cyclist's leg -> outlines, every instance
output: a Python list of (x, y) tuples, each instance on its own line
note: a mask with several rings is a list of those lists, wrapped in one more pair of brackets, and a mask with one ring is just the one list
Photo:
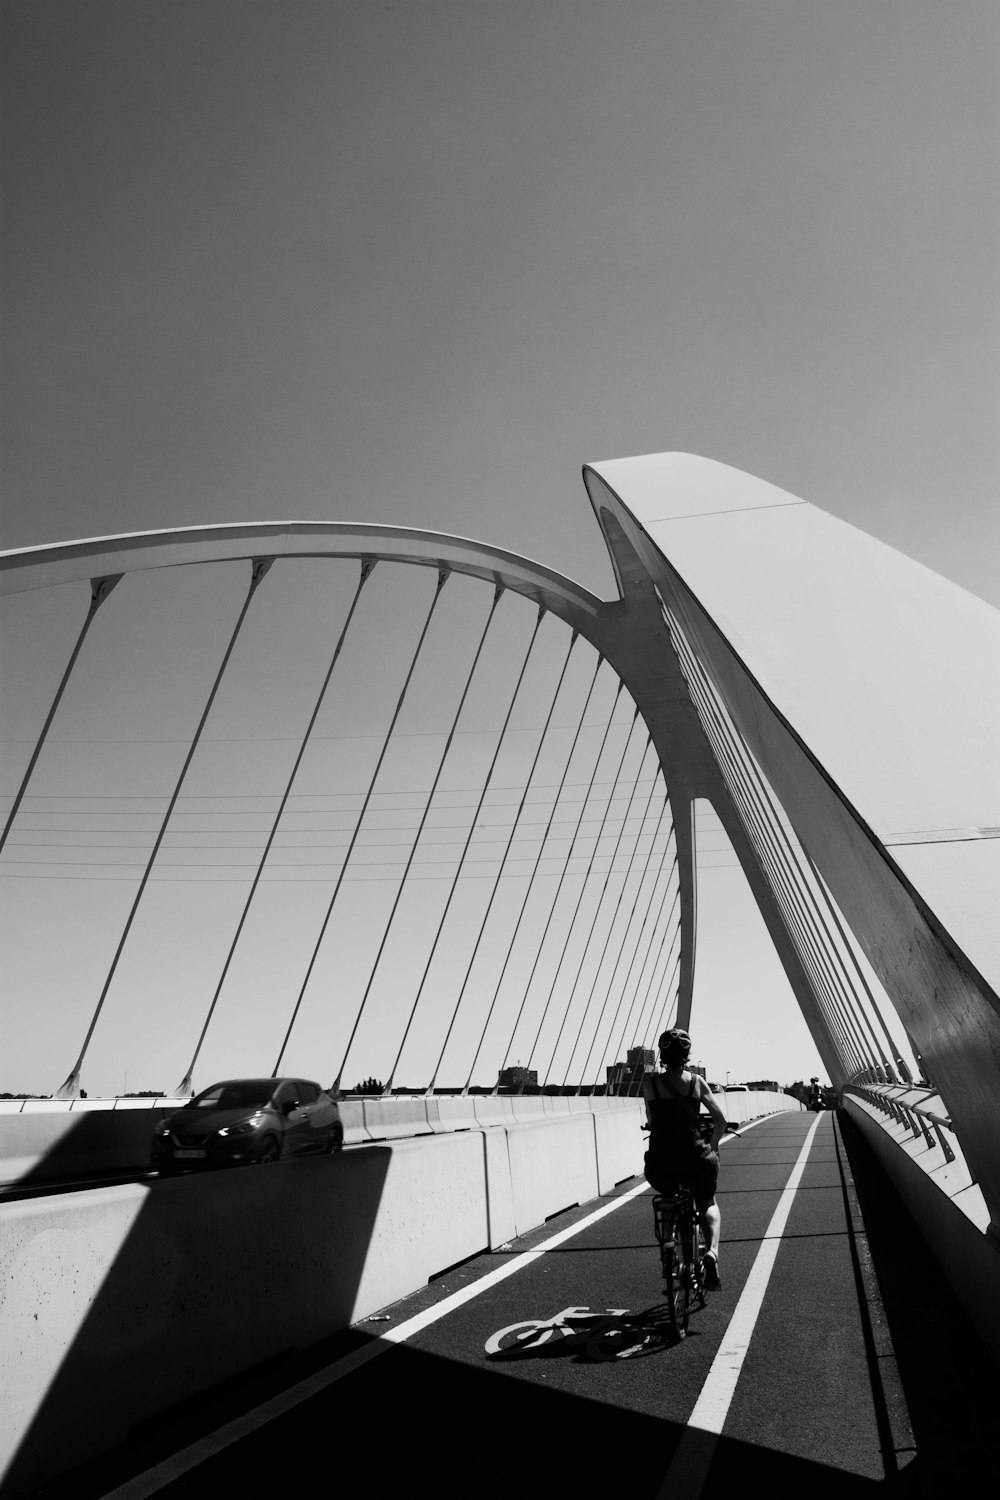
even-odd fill
[(700, 1220), (704, 1241), (705, 1253), (718, 1257), (718, 1249), (721, 1227), (721, 1212), (714, 1198), (710, 1204), (701, 1211)]
[(694, 1192), (704, 1243), (703, 1261), (706, 1288), (713, 1289), (719, 1286), (718, 1261), (721, 1230), (721, 1213), (715, 1198), (719, 1165), (717, 1153), (709, 1152), (698, 1164)]
[(721, 1286), (718, 1264), (719, 1235), (721, 1227), (721, 1215), (718, 1207), (714, 1200), (703, 1209), (700, 1215), (700, 1222), (704, 1244), (702, 1260), (703, 1283), (707, 1290), (716, 1290)]

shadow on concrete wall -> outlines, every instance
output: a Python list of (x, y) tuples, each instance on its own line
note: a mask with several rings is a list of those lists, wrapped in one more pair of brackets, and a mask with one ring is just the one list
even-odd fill
[[(238, 1169), (13, 1204), (7, 1221), (8, 1265), (16, 1306), (7, 1308), (8, 1368), (15, 1400), (38, 1401), (37, 1412), (22, 1411), (20, 1439), (6, 1478), (4, 1495), (20, 1495), (127, 1439), (135, 1425), (276, 1355), (315, 1344), (350, 1323), (392, 1152), (372, 1145), (332, 1157), (305, 1158), (260, 1169)], [(10, 1368), (12, 1351), (19, 1350), (21, 1369)]]
[(124, 1110), (30, 1111), (0, 1115), (0, 1192), (5, 1185), (4, 1197), (13, 1197), (17, 1188), (25, 1189), (50, 1182), (66, 1183), (130, 1173), (146, 1174), (150, 1167), (150, 1142), (156, 1125), (176, 1111), (177, 1105)]

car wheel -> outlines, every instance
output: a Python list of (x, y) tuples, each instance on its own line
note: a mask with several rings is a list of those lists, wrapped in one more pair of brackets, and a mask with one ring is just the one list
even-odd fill
[(332, 1154), (338, 1153), (343, 1150), (344, 1142), (343, 1126), (338, 1123), (332, 1127), (326, 1148), (327, 1153)]
[(278, 1143), (274, 1137), (266, 1137), (259, 1150), (256, 1164), (261, 1165), (277, 1162), (280, 1156), (280, 1149)]

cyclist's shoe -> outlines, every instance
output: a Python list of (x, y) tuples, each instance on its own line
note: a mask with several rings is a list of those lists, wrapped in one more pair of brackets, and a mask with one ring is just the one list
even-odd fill
[(702, 1266), (703, 1284), (706, 1290), (717, 1290), (721, 1288), (721, 1283), (716, 1256), (710, 1254), (703, 1257)]

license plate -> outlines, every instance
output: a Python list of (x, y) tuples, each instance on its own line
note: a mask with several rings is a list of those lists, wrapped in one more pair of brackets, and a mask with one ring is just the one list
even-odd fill
[(203, 1149), (176, 1149), (174, 1153), (175, 1159), (202, 1159), (206, 1157), (206, 1151)]

